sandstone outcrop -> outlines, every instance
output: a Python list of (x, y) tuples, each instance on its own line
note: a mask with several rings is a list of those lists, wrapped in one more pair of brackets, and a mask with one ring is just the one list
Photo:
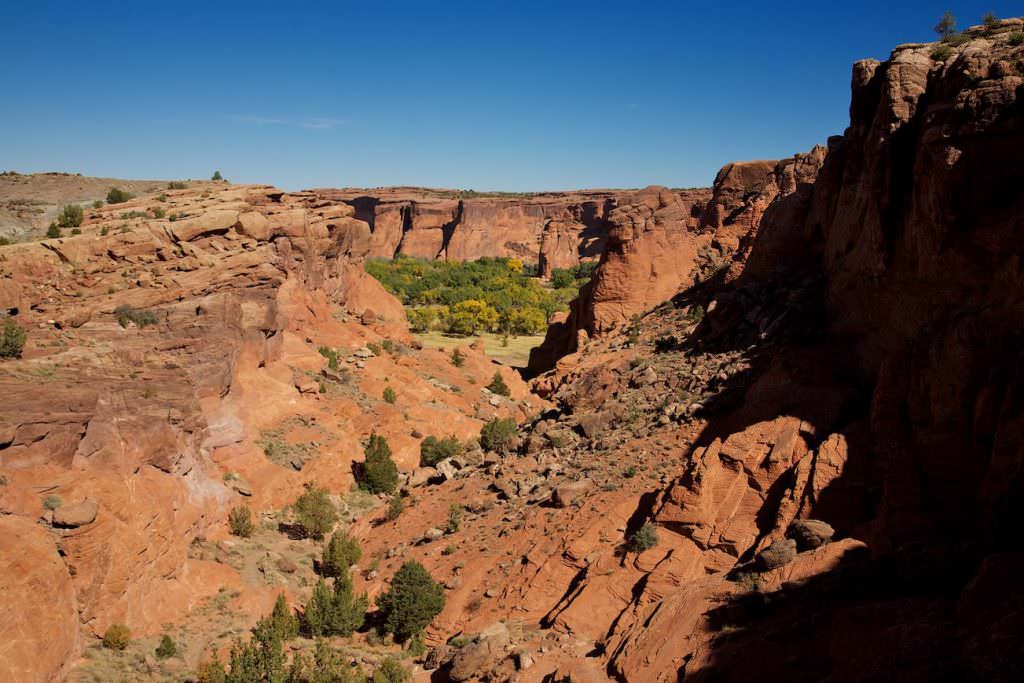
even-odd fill
[[(518, 377), (506, 376), (514, 398), (495, 407), (477, 393), (495, 371), (483, 354), (468, 348), (464, 365), (456, 369), (443, 351), (413, 349), (402, 306), (362, 269), (361, 261), (370, 251), (370, 231), (349, 206), (305, 193), (289, 195), (271, 187), (206, 183), (140, 197), (123, 204), (88, 211), (79, 235), (0, 247), (0, 310), (28, 333), (21, 358), (0, 361), (5, 407), (0, 430), (0, 523), (4, 524), (0, 595), (15, 617), (0, 622), (0, 669), (6, 679), (30, 681), (63, 677), (84, 649), (112, 623), (126, 623), (136, 638), (155, 638), (165, 624), (187, 619), (223, 591), (236, 591), (245, 610), (241, 625), (261, 614), (274, 596), (252, 584), (230, 544), (204, 550), (206, 543), (226, 538), (228, 510), (244, 503), (258, 515), (288, 506), (310, 483), (343, 493), (352, 485), (352, 461), (362, 457), (361, 441), (374, 431), (388, 437), (398, 466), (408, 472), (419, 463), (419, 440), (408, 436), (411, 426), (429, 432), (439, 423), (462, 440), (477, 435), (483, 422), (496, 416), (520, 418), (536, 408)], [(261, 564), (260, 576), (297, 563), (284, 556)], [(187, 645), (192, 667), (210, 643), (199, 641)], [(332, 370), (319, 348), (335, 349), (338, 367)], [(397, 388), (395, 405), (381, 400), (384, 386)]]
[(630, 191), (593, 191), (536, 193), (510, 197), (499, 193), (492, 196), (464, 196), (460, 192), (415, 188), (386, 188), (374, 190), (315, 190), (317, 195), (335, 202), (344, 202), (353, 207), (356, 218), (365, 222), (371, 229), (369, 256), (389, 259), (401, 255), (432, 259), (473, 260), (483, 257), (514, 257), (538, 266), (542, 276), (548, 276), (554, 268), (569, 268), (585, 260), (594, 260), (601, 254), (606, 239), (608, 214), (620, 199), (630, 196)]

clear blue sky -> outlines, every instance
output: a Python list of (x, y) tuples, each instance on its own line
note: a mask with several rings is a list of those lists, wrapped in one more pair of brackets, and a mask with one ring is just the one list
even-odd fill
[(863, 57), (885, 58), (897, 43), (933, 39), (931, 28), (948, 7), (966, 27), (990, 9), (1002, 17), (1024, 12), (1019, 2), (874, 2), (839, 3), (639, 2), (330, 2), (314, 3), (258, 2), (10, 2), (0, 8), (0, 168), (23, 171), (65, 170), (91, 175), (143, 178), (205, 177), (217, 169), (234, 182), (268, 182), (287, 188), (405, 184), (505, 190), (708, 185), (721, 165), (736, 159), (776, 158), (807, 149), (847, 126), (850, 64)]

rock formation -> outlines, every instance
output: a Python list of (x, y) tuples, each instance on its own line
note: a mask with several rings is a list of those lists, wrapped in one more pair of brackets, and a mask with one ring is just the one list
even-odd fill
[[(80, 235), (0, 248), (0, 311), (29, 334), (21, 358), (0, 361), (0, 382), (5, 398), (0, 437), (0, 521), (5, 525), (0, 594), (14, 618), (0, 622), (0, 669), (17, 680), (48, 680), (66, 675), (83, 647), (113, 623), (126, 623), (138, 638), (159, 632), (162, 624), (179, 621), (223, 588), (243, 585), (241, 571), (196, 548), (210, 539), (225, 538), (227, 510), (245, 501), (257, 514), (287, 506), (309, 483), (344, 492), (352, 482), (351, 461), (361, 458), (360, 441), (373, 431), (387, 436), (402, 471), (419, 464), (419, 439), (409, 434), (441, 424), (461, 438), (470, 437), (491, 415), (523, 416), (530, 408), (523, 383), (510, 371), (505, 377), (516, 399), (496, 398), (480, 390), (495, 372), (483, 354), (467, 348), (464, 366), (456, 370), (442, 351), (419, 351), (406, 329), (403, 308), (359, 264), (370, 248), (370, 231), (350, 207), (303, 194), (289, 195), (269, 186), (233, 186), (205, 183), (87, 212)], [(327, 369), (321, 346), (338, 349), (340, 368)], [(394, 406), (380, 400), (384, 386), (394, 386), (399, 397)], [(368, 351), (388, 339), (391, 352)]]
[(781, 161), (734, 162), (719, 170), (712, 189), (676, 192), (654, 186), (641, 191), (609, 214), (608, 243), (591, 281), (582, 288), (567, 317), (552, 324), (542, 345), (532, 351), (529, 370), (535, 374), (551, 369), (559, 359), (580, 349), (580, 342), (626, 324), (640, 314), (727, 265), (743, 244), (749, 245), (769, 206), (792, 203), (807, 193), (824, 157), (824, 148), (817, 147), (809, 153)]
[[(0, 306), (31, 331), (23, 358), (0, 362), (0, 387), (10, 402), (0, 426), (0, 593), (14, 618), (0, 623), (0, 663), (17, 679), (65, 676), (108, 624), (122, 620), (151, 644), (165, 622), (179, 624), (194, 667), (202, 650), (223, 657), (223, 635), (252, 624), (282, 590), (294, 601), (309, 596), (319, 544), (282, 535), (282, 508), (309, 484), (328, 486), (366, 560), (351, 572), (356, 588), (377, 596), (404, 561), (418, 560), (445, 589), (445, 607), (423, 634), (428, 651), (414, 663), (438, 680), (542, 681), (899, 680), (1019, 680), (1024, 673), (1024, 591), (1020, 586), (1024, 489), (1018, 244), (1024, 213), (1024, 45), (1015, 44), (1024, 22), (1009, 19), (993, 30), (973, 29), (946, 56), (933, 45), (899, 46), (888, 60), (854, 65), (850, 128), (827, 145), (784, 161), (729, 164), (709, 192), (648, 188), (609, 204), (601, 264), (565, 322), (553, 329), (534, 362), (539, 400), (506, 368), (511, 399), (481, 388), (495, 368), (472, 346), (461, 368), (439, 351), (418, 350), (401, 323), (400, 307), (357, 267), (364, 255), (410, 248), (430, 257), (494, 240), (466, 199), (443, 197), (386, 210), (378, 198), (331, 198), (326, 190), (289, 195), (265, 186), (202, 186), (166, 197), (171, 219), (132, 218), (132, 209), (152, 212), (156, 198), (90, 214), (80, 237), (0, 248)], [(346, 495), (363, 436), (385, 433), (401, 470), (406, 512), (389, 515), (381, 501)], [(417, 467), (419, 440), (440, 429), (467, 440), (496, 414), (520, 420), (520, 431), (496, 452), (470, 447), (429, 467)], [(261, 521), (255, 539), (228, 538), (224, 518), (242, 500)], [(357, 634), (352, 656), (365, 663), (389, 647)], [(396, 405), (378, 399), (385, 386), (399, 389)], [(502, 205), (509, 222), (530, 212)]]
[(314, 190), (315, 194), (335, 202), (344, 202), (355, 208), (355, 216), (368, 224), (372, 232), (370, 257), (389, 258), (404, 255), (430, 259), (474, 260), (483, 257), (514, 257), (538, 265), (542, 276), (548, 276), (553, 268), (569, 268), (583, 261), (596, 259), (603, 249), (607, 231), (607, 216), (617, 202), (631, 194), (627, 191), (593, 191), (540, 193), (509, 197), (501, 194), (463, 197), (459, 192), (414, 188), (387, 188), (376, 190)]

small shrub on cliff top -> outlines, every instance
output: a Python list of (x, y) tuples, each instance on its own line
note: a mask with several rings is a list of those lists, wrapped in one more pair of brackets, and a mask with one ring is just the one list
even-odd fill
[(250, 509), (246, 506), (239, 506), (233, 508), (229, 513), (229, 526), (232, 534), (243, 538), (247, 538), (251, 536), (255, 529)]
[(480, 440), (481, 447), (489, 451), (499, 451), (504, 449), (509, 443), (516, 432), (517, 428), (515, 421), (511, 418), (496, 418), (485, 424), (481, 431)]
[(952, 12), (947, 10), (934, 27), (934, 31), (940, 35), (944, 40), (956, 33), (956, 20)]
[(5, 318), (0, 333), (0, 358), (16, 358), (21, 356), (26, 338), (26, 333), (25, 329), (17, 325), (10, 320)]
[(459, 348), (455, 348), (452, 352), (451, 356), (451, 360), (452, 364), (456, 367), (463, 367), (465, 360), (465, 356)]
[(337, 510), (329, 498), (326, 490), (322, 488), (308, 490), (301, 495), (292, 506), (297, 522), (310, 537), (318, 539), (322, 537), (333, 528), (338, 519)]
[(59, 227), (65, 228), (70, 227), (77, 227), (82, 224), (84, 217), (84, 213), (82, 207), (76, 204), (71, 204), (64, 206), (57, 219)]
[(329, 577), (337, 577), (348, 573), (350, 567), (358, 562), (361, 557), (362, 552), (357, 540), (344, 532), (334, 533), (324, 548), (320, 567), (321, 575)]
[(496, 371), (493, 376), (491, 381), (487, 387), (491, 392), (502, 396), (509, 397), (511, 393), (510, 389), (501, 376), (500, 372)]
[(124, 650), (130, 642), (131, 634), (127, 626), (123, 624), (115, 623), (110, 626), (104, 634), (102, 641), (105, 648), (116, 650)]
[(1008, 39), (1008, 43), (1012, 46), (1018, 46), (1024, 44), (1024, 33), (1020, 32), (1016, 32), (1009, 35)]
[(407, 561), (396, 573), (387, 592), (378, 596), (376, 601), (381, 613), (385, 632), (393, 633), (396, 641), (403, 642), (421, 632), (443, 608), (445, 603), (444, 589), (436, 582), (422, 565), (415, 561)]
[(211, 180), (215, 181), (219, 181), (223, 180), (223, 178), (220, 171), (216, 170), (213, 174), (211, 178)]
[(114, 204), (123, 203), (133, 198), (135, 196), (128, 192), (115, 187), (110, 189), (107, 195), (106, 200), (108, 204)]
[(990, 33), (999, 27), (1001, 23), (997, 16), (993, 12), (989, 11), (983, 16), (982, 20), (986, 33)]
[(934, 61), (941, 62), (947, 62), (953, 54), (953, 51), (951, 47), (947, 45), (941, 45), (931, 52), (931, 57)]
[(44, 499), (43, 503), (43, 507), (47, 510), (55, 510), (62, 505), (62, 500), (59, 496), (53, 495), (49, 495)]
[(53, 221), (48, 227), (46, 234), (47, 239), (54, 239), (62, 237), (62, 233), (57, 223)]
[(383, 393), (383, 397), (384, 401), (390, 404), (395, 404), (397, 400), (397, 395), (393, 388), (389, 386), (385, 386)]
[(180, 181), (172, 181), (167, 184), (167, 189), (174, 190), (186, 189), (188, 187), (187, 183)]
[(104, 201), (102, 200), (96, 200), (92, 203), (92, 207), (95, 209), (99, 209), (103, 207), (104, 205)]

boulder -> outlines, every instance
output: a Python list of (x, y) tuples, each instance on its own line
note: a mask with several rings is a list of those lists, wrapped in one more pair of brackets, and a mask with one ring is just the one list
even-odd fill
[(791, 539), (780, 539), (775, 541), (759, 554), (755, 560), (757, 568), (761, 571), (767, 571), (784, 565), (795, 559), (797, 552), (797, 544), (795, 540)]
[(497, 622), (482, 630), (476, 641), (461, 648), (452, 658), (449, 673), (451, 680), (458, 681), (464, 681), (480, 677), (506, 657), (505, 651), (510, 641), (510, 634), (508, 628), (504, 623)]
[(606, 429), (610, 424), (614, 417), (613, 412), (609, 410), (601, 411), (583, 414), (578, 417), (578, 423), (585, 435), (589, 438), (594, 438)]
[(434, 468), (437, 476), (443, 480), (454, 479), (458, 471), (451, 458), (447, 458), (437, 463), (438, 464)]
[(75, 503), (63, 505), (53, 511), (53, 525), (58, 527), (69, 528), (76, 528), (93, 522), (97, 516), (98, 510), (98, 503), (90, 500), (86, 500)]
[(551, 502), (555, 507), (562, 508), (568, 507), (576, 501), (590, 488), (591, 482), (588, 478), (579, 481), (563, 484), (554, 488), (551, 495)]
[(814, 549), (830, 542), (834, 534), (834, 530), (828, 523), (818, 520), (807, 519), (793, 521), (785, 535), (796, 542), (797, 549), (801, 552)]
[(265, 241), (269, 240), (271, 232), (269, 222), (265, 216), (258, 212), (244, 212), (239, 215), (236, 229), (240, 234), (248, 236), (259, 241)]

